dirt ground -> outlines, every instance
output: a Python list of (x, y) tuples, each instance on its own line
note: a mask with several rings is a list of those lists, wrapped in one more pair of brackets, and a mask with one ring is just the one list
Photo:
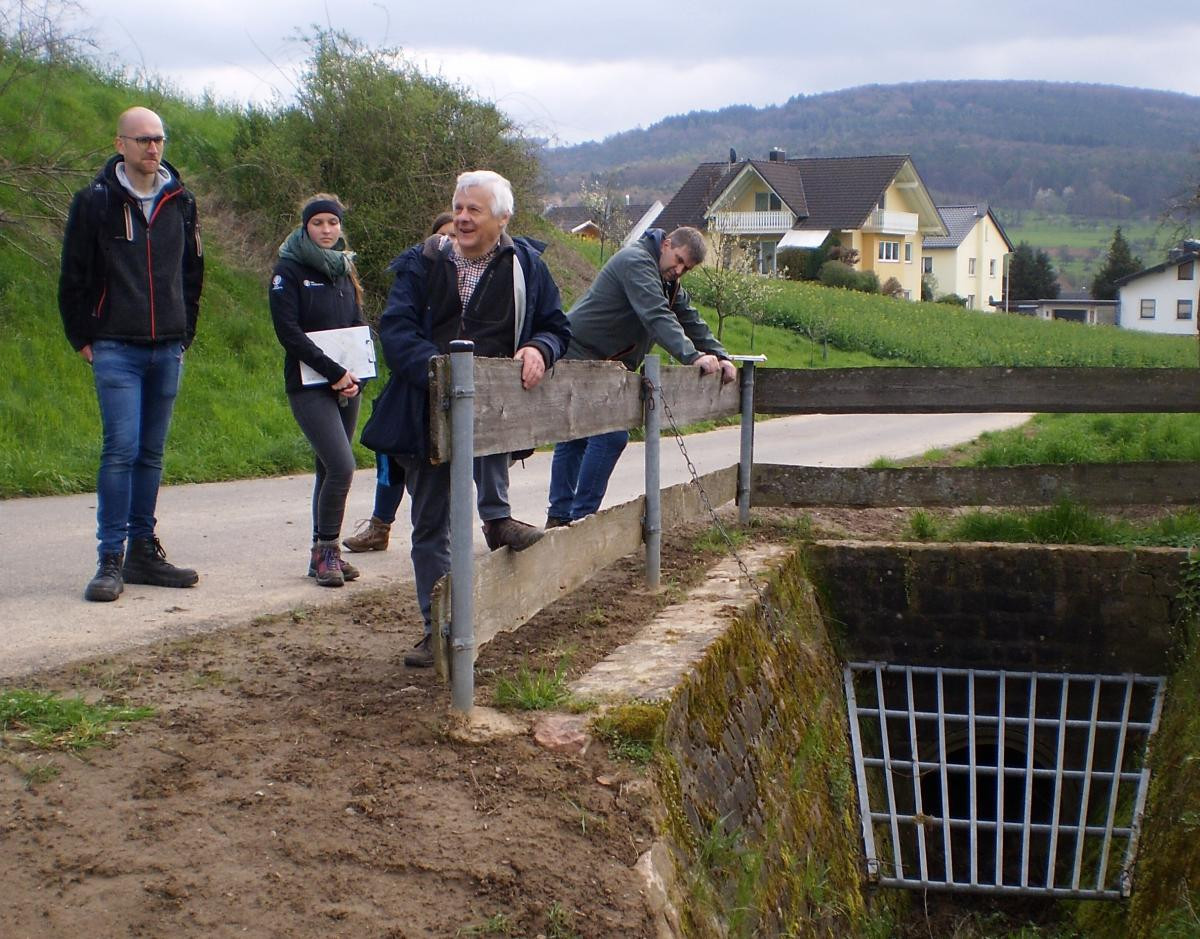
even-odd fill
[[(652, 785), (641, 767), (612, 760), (598, 742), (580, 756), (544, 751), (526, 734), (474, 747), (450, 739), (449, 689), (430, 671), (404, 668), (401, 657), (419, 636), (419, 616), (411, 589), (387, 594), (351, 584), (341, 608), (266, 617), (214, 633), (30, 676), (21, 686), (156, 708), (155, 718), (128, 725), (105, 747), (72, 754), (35, 751), (0, 736), (0, 937), (176, 936), (401, 937), (488, 935), (532, 937), (637, 937), (653, 935), (633, 865), (655, 835), (656, 809)], [(528, 669), (564, 667), (573, 678), (629, 638), (658, 610), (677, 599), (719, 557), (695, 527), (665, 533), (662, 592), (644, 590), (640, 555), (619, 562), (521, 628), (486, 645), (477, 664), (477, 703), (490, 704), (497, 679)], [(904, 509), (808, 512), (800, 528), (809, 536), (897, 537), (909, 517)], [(767, 513), (754, 539), (777, 540), (798, 533), (794, 517)], [(298, 604), (312, 585), (297, 581)]]
[[(47, 754), (0, 740), (0, 935), (5, 937), (172, 936), (406, 937), (472, 935), (632, 937), (652, 935), (633, 865), (655, 835), (652, 786), (639, 766), (611, 761), (600, 743), (573, 757), (542, 750), (528, 734), (474, 747), (449, 738), (449, 690), (429, 671), (404, 668), (402, 655), (419, 636), (419, 616), (412, 590), (387, 596), (352, 585), (342, 608), (270, 617), (215, 633), (31, 676), (21, 685), (156, 708), (156, 717), (126, 726), (107, 748)], [(651, 595), (641, 585), (641, 557), (626, 558), (516, 632), (503, 635), (483, 649), (477, 668), (477, 703), (490, 703), (497, 678), (527, 668), (565, 667), (572, 678), (625, 640), (704, 571), (716, 555), (693, 545), (698, 530), (679, 530), (664, 539), (663, 592)], [(56, 777), (30, 784), (29, 777), (52, 762)]]

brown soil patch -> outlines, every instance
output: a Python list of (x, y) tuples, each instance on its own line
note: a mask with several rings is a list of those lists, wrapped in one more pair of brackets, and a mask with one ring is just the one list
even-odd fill
[[(431, 672), (404, 668), (401, 657), (420, 634), (412, 591), (387, 596), (352, 587), (341, 610), (298, 611), (214, 634), (39, 674), (25, 685), (155, 707), (156, 718), (128, 726), (109, 748), (89, 751), (79, 758), (0, 746), (0, 933), (7, 937), (276, 935), (294, 937), (476, 935), (630, 937), (652, 935), (633, 865), (654, 837), (653, 789), (637, 766), (612, 762), (598, 743), (579, 757), (545, 752), (527, 734), (473, 747), (450, 738), (449, 690)], [(693, 547), (694, 531), (680, 530), (667, 536), (662, 565), (667, 590), (651, 595), (641, 585), (641, 558), (626, 558), (522, 628), (485, 646), (477, 668), (477, 702), (488, 704), (499, 676), (564, 665), (572, 678), (624, 641), (701, 573), (715, 555)], [(27, 786), (26, 771), (50, 759), (62, 769), (52, 780)]]

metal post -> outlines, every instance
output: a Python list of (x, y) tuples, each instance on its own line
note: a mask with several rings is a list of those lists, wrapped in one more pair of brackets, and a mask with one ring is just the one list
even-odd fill
[(753, 470), (754, 392), (755, 363), (767, 361), (764, 355), (756, 356), (732, 356), (733, 360), (741, 363), (740, 376), (741, 441), (738, 485), (739, 524), (746, 525), (750, 522), (750, 505), (751, 479)]
[(658, 397), (660, 389), (660, 357), (656, 355), (647, 355), (644, 361), (644, 377), (649, 386), (644, 402), (645, 510), (643, 528), (646, 556), (645, 561), (647, 586), (652, 590), (659, 589), (661, 577), (661, 478), (660, 470), (661, 414)]
[(450, 345), (451, 380), (450, 540), (451, 558), (451, 623), (450, 628), (452, 704), (455, 710), (465, 714), (473, 708), (474, 680), (473, 540), (475, 505), (473, 470), (474, 452), (474, 412), (473, 343), (469, 341), (453, 341)]

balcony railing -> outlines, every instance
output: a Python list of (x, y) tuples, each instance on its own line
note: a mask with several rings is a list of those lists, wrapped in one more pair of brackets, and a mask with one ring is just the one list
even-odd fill
[(918, 231), (919, 218), (917, 214), (913, 213), (885, 210), (875, 210), (869, 216), (863, 230), (869, 232), (904, 234), (914, 234)]
[(710, 227), (721, 232), (734, 235), (747, 234), (784, 233), (792, 228), (796, 219), (792, 212), (786, 210), (773, 211), (718, 212), (709, 217)]

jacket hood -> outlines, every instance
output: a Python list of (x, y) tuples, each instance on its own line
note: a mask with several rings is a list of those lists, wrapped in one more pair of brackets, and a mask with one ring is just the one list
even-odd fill
[(649, 228), (639, 240), (650, 254), (655, 258), (656, 262), (660, 259), (662, 243), (666, 236), (666, 232), (662, 229), (654, 228)]
[[(105, 182), (115, 187), (119, 190), (123, 190), (124, 188), (116, 175), (116, 168), (118, 164), (124, 162), (124, 157), (118, 153), (114, 153), (95, 177), (95, 182)], [(182, 178), (174, 166), (164, 159), (160, 163), (161, 168), (166, 169), (172, 180), (164, 186), (164, 191), (183, 185)]]
[[(498, 250), (500, 254), (506, 251), (518, 251), (530, 258), (539, 256), (546, 250), (546, 243), (524, 236), (513, 238), (503, 231), (500, 238)], [(420, 249), (421, 256), (432, 262), (441, 256), (449, 258), (452, 240), (448, 235), (432, 235), (424, 241)], [(394, 268), (400, 259), (396, 259), (390, 266)]]

